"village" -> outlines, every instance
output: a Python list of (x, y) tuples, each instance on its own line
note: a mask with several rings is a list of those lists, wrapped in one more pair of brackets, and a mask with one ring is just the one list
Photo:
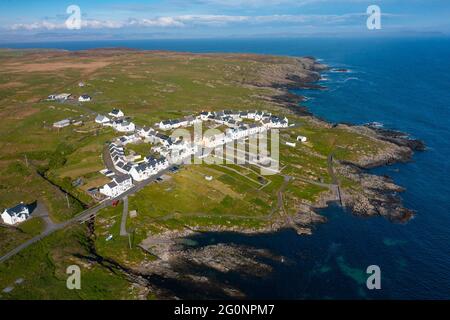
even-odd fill
[[(294, 126), (287, 117), (283, 118), (268, 112), (258, 111), (241, 111), (225, 110), (216, 112), (210, 111), (204, 111), (198, 114), (186, 116), (180, 119), (173, 119), (165, 120), (155, 123), (153, 127), (141, 127), (132, 122), (121, 109), (115, 108), (105, 115), (99, 113), (95, 118), (94, 123), (103, 127), (109, 127), (121, 135), (108, 144), (106, 152), (108, 159), (102, 159), (107, 167), (99, 172), (111, 180), (106, 185), (91, 188), (86, 192), (98, 202), (119, 197), (131, 189), (138, 183), (151, 179), (168, 170), (176, 173), (178, 166), (188, 159), (194, 157), (200, 158), (208, 156), (207, 152), (237, 141), (244, 141), (261, 133), (265, 133), (273, 129), (280, 129)], [(32, 213), (26, 205), (22, 203), (4, 210), (1, 216), (5, 224), (15, 225), (25, 221), (30, 218)], [(215, 129), (219, 128), (223, 130), (210, 136), (193, 137), (194, 139), (173, 138), (169, 135), (171, 131), (178, 129), (186, 129), (204, 125)], [(69, 101), (89, 102), (93, 99), (88, 95), (81, 95), (78, 99), (70, 94), (64, 93), (49, 95), (47, 101), (65, 103)], [(127, 154), (126, 149), (127, 145), (147, 143), (151, 145), (151, 151), (149, 155)], [(54, 123), (52, 127), (59, 130), (72, 125), (77, 126), (81, 124), (81, 120), (64, 119)], [(246, 161), (262, 164), (266, 159), (259, 159), (255, 157)], [(307, 137), (299, 136), (297, 142), (306, 142)], [(296, 147), (296, 142), (286, 142), (287, 146)]]
[[(188, 116), (181, 119), (165, 120), (155, 124), (154, 128), (145, 127), (140, 128), (133, 123), (126, 120), (124, 112), (118, 109), (113, 109), (107, 116), (98, 115), (95, 121), (104, 126), (110, 126), (119, 132), (129, 133), (118, 138), (108, 146), (109, 155), (113, 164), (113, 168), (109, 168), (103, 173), (111, 177), (112, 181), (99, 189), (100, 194), (114, 199), (131, 188), (134, 182), (140, 182), (151, 178), (172, 166), (181, 164), (184, 160), (195, 156), (200, 157), (205, 156), (204, 150), (219, 147), (231, 142), (242, 139), (276, 128), (286, 128), (290, 126), (287, 118), (282, 119), (272, 114), (258, 111), (240, 112), (227, 110), (218, 112), (204, 111), (197, 115)], [(225, 132), (199, 139), (187, 140), (179, 138), (173, 138), (166, 134), (167, 131), (183, 128), (190, 128), (197, 124), (202, 124), (206, 123), (227, 126)], [(126, 144), (151, 143), (152, 154), (146, 156), (142, 159), (141, 155), (126, 156), (125, 150)], [(248, 119), (253, 123), (243, 123)]]

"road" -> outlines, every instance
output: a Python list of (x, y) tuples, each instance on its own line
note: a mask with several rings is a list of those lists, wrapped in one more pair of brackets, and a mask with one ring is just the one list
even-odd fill
[(123, 210), (121, 222), (120, 231), (120, 236), (128, 236), (128, 234), (126, 228), (126, 224), (128, 213), (128, 196), (125, 196), (123, 199)]
[(104, 146), (102, 156), (105, 167), (109, 170), (113, 172), (117, 175), (124, 175), (115, 168), (112, 158), (111, 160), (111, 155), (109, 151), (109, 144), (108, 144)]
[(41, 234), (25, 242), (9, 252), (0, 258), (0, 263), (4, 262), (33, 244), (38, 242), (55, 232), (64, 229), (69, 226), (78, 223), (84, 223), (95, 217), (99, 211), (103, 209), (111, 206), (115, 200), (119, 200), (130, 195), (134, 194), (138, 192), (151, 183), (165, 174), (167, 174), (171, 168), (169, 168), (156, 175), (144, 181), (137, 183), (130, 189), (116, 198), (106, 200), (102, 202), (96, 206), (88, 209), (84, 211), (75, 217), (69, 220), (59, 224), (53, 225), (52, 228), (46, 230)]
[(334, 159), (333, 154), (330, 154), (328, 157), (327, 161), (328, 163), (328, 172), (330, 176), (332, 179), (332, 185), (334, 185), (336, 189), (335, 191), (337, 195), (339, 203), (340, 203), (341, 207), (343, 207), (343, 204), (341, 194), (340, 186), (339, 181), (334, 171), (333, 164)]

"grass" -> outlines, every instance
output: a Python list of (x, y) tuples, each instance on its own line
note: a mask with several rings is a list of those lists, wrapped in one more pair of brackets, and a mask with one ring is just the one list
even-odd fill
[[(292, 178), (286, 188), (284, 198), (288, 213), (295, 214), (298, 202), (314, 202), (327, 188), (317, 186), (314, 182), (331, 183), (326, 158), (332, 153), (337, 160), (355, 161), (362, 156), (369, 157), (380, 152), (386, 145), (342, 127), (330, 128), (312, 121), (309, 117), (298, 117), (281, 108), (269, 99), (276, 91), (255, 86), (261, 79), (260, 71), (274, 64), (291, 64), (291, 59), (265, 56), (201, 55), (169, 53), (129, 52), (71, 54), (59, 52), (0, 50), (0, 150), (0, 209), (10, 207), (22, 201), (28, 203), (39, 200), (44, 202), (54, 223), (65, 221), (94, 203), (85, 190), (103, 185), (109, 180), (97, 172), (104, 167), (101, 155), (104, 144), (119, 135), (110, 129), (100, 128), (92, 122), (97, 113), (106, 114), (113, 108), (120, 108), (139, 125), (152, 125), (160, 120), (177, 118), (204, 110), (241, 109), (267, 110), (279, 114), (287, 114), (298, 127), (281, 130), (280, 162), (283, 169), (280, 174), (262, 177), (267, 184), (262, 186), (258, 167), (196, 165), (185, 167), (165, 182), (150, 185), (129, 199), (130, 210), (137, 210), (139, 216), (127, 220), (127, 229), (134, 232), (131, 250), (127, 238), (119, 235), (121, 207), (104, 209), (95, 222), (95, 237), (83, 226), (77, 226), (56, 233), (0, 265), (0, 291), (9, 286), (15, 287), (10, 293), (0, 293), (0, 299), (88, 299), (135, 298), (136, 294), (120, 272), (116, 273), (79, 257), (88, 255), (93, 246), (100, 255), (128, 266), (137, 266), (143, 261), (154, 259), (136, 246), (151, 234), (170, 229), (181, 229), (187, 226), (209, 229), (217, 227), (244, 229), (263, 228), (271, 222), (271, 213), (277, 210), (277, 196), (287, 174)], [(17, 228), (0, 228), (0, 253), (4, 253), (43, 230), (42, 219), (33, 219)], [(70, 92), (76, 95), (87, 93), (94, 98), (93, 102), (84, 104), (47, 102), (41, 100), (48, 95), (59, 92)], [(68, 291), (65, 286), (65, 268), (71, 264), (81, 264), (82, 272), (82, 291)], [(51, 124), (66, 118), (84, 120), (84, 126), (54, 130)], [(51, 70), (52, 64), (91, 64), (102, 62), (98, 67)], [(146, 157), (151, 145), (139, 144), (126, 147)], [(285, 141), (295, 141), (298, 135), (307, 136), (308, 142), (293, 148), (285, 146)], [(341, 178), (342, 187), (357, 189), (360, 182)], [(49, 68), (44, 72), (29, 69), (31, 61), (35, 64), (46, 64)], [(81, 177), (84, 184), (74, 188), (72, 182)], [(79, 81), (85, 81), (86, 87), (78, 88)], [(19, 277), (25, 280), (20, 284), (14, 284)], [(204, 176), (213, 176), (213, 181), (207, 181)], [(66, 202), (66, 192), (69, 196), (70, 208)], [(105, 240), (110, 234), (114, 238), (110, 241)]]
[[(77, 299), (129, 299), (137, 297), (130, 289), (130, 284), (119, 272), (114, 273), (94, 263), (88, 263), (77, 258), (88, 254), (86, 233), (85, 226), (76, 226), (65, 230), (55, 233), (10, 259), (0, 265), (0, 289), (0, 299)], [(67, 267), (74, 264), (80, 266), (81, 272), (81, 290), (68, 290), (66, 286), (67, 275), (66, 271)], [(14, 288), (10, 293), (1, 292), (6, 288)]]
[(23, 232), (31, 236), (35, 236), (38, 235), (44, 231), (45, 227), (45, 222), (40, 218), (35, 217), (37, 218), (31, 218), (28, 220), (20, 224), (19, 229)]

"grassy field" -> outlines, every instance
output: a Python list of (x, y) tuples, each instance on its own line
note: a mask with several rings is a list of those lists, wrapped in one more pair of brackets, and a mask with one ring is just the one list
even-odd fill
[[(91, 299), (132, 299), (138, 296), (125, 277), (117, 271), (113, 272), (94, 263), (80, 257), (89, 256), (88, 246), (90, 241), (87, 237), (85, 226), (76, 226), (56, 233), (8, 260), (7, 262), (0, 264), (0, 299)], [(79, 265), (81, 270), (81, 290), (69, 290), (66, 286), (66, 268), (72, 265)]]
[[(170, 229), (194, 228), (203, 229), (225, 228), (230, 229), (259, 229), (267, 226), (279, 215), (278, 194), (286, 176), (291, 178), (285, 187), (284, 198), (288, 214), (296, 214), (298, 202), (314, 203), (328, 189), (316, 183), (331, 183), (326, 159), (331, 153), (339, 160), (351, 160), (377, 153), (386, 146), (382, 143), (340, 127), (332, 128), (306, 117), (298, 117), (270, 99), (279, 91), (260, 85), (267, 82), (261, 72), (278, 66), (296, 63), (292, 59), (249, 55), (202, 55), (162, 52), (145, 52), (118, 50), (84, 52), (0, 50), (0, 149), (0, 211), (21, 202), (31, 203), (38, 200), (46, 204), (53, 222), (63, 222), (95, 203), (85, 191), (109, 181), (98, 172), (104, 167), (101, 155), (105, 144), (118, 135), (110, 129), (101, 128), (92, 121), (98, 113), (106, 114), (113, 108), (121, 108), (137, 125), (151, 125), (165, 119), (176, 118), (205, 110), (235, 109), (239, 110), (260, 109), (287, 116), (298, 126), (280, 131), (280, 157), (282, 170), (280, 174), (261, 177), (257, 167), (202, 165), (186, 166), (160, 183), (154, 183), (129, 199), (130, 210), (138, 211), (137, 217), (127, 221), (127, 229), (132, 231), (132, 250), (127, 237), (119, 237), (121, 207), (104, 209), (95, 222), (94, 235), (89, 234), (85, 226), (79, 226), (61, 231), (29, 248), (0, 266), (0, 292), (0, 299), (20, 298), (97, 299), (120, 298), (135, 298), (136, 294), (122, 275), (80, 257), (89, 254), (89, 246), (94, 246), (99, 255), (113, 259), (124, 265), (133, 267), (155, 258), (139, 249), (138, 244), (150, 235)], [(4, 253), (41, 231), (44, 227), (41, 220), (33, 219), (18, 228), (0, 228), (0, 253)], [(78, 293), (65, 288), (65, 268), (74, 262), (83, 265), (83, 290)], [(49, 94), (69, 92), (77, 96), (85, 93), (94, 97), (91, 103), (60, 103), (43, 101)], [(82, 125), (55, 130), (52, 123), (66, 118), (83, 121)], [(150, 145), (140, 144), (127, 148), (146, 157), (150, 149)], [(298, 135), (308, 136), (308, 142), (294, 148), (286, 146), (286, 142), (295, 142)], [(358, 188), (358, 181), (342, 180), (344, 186)], [(75, 188), (72, 183), (81, 177), (82, 184)], [(7, 287), (14, 287), (8, 294), (1, 291)], [(83, 80), (87, 85), (81, 88), (77, 85)], [(205, 176), (213, 177), (212, 181), (206, 181)], [(66, 193), (70, 199), (67, 206)], [(112, 234), (112, 240), (106, 240)]]

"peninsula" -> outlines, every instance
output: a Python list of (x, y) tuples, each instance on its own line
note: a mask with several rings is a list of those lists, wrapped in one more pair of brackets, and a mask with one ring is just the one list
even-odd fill
[[(219, 245), (198, 249), (188, 247), (189, 237), (196, 233), (218, 231), (250, 233), (272, 232), (291, 227), (303, 236), (311, 234), (317, 224), (327, 222), (317, 211), (333, 202), (347, 209), (348, 213), (363, 216), (380, 216), (397, 221), (406, 221), (414, 214), (402, 205), (400, 194), (404, 189), (387, 177), (370, 174), (366, 169), (410, 160), (415, 150), (424, 150), (424, 144), (402, 133), (368, 125), (331, 124), (317, 118), (302, 106), (303, 97), (289, 93), (294, 88), (327, 89), (316, 84), (322, 73), (330, 68), (311, 57), (281, 57), (246, 54), (204, 54), (118, 49), (83, 51), (0, 50), (0, 114), (3, 124), (0, 128), (0, 210), (13, 215), (9, 209), (24, 203), (31, 209), (26, 221), (16, 225), (0, 224), (0, 298), (135, 299), (175, 297), (163, 282), (208, 288), (219, 297), (240, 297), (237, 288), (217, 287), (206, 275), (181, 273), (180, 265), (190, 261), (196, 266), (204, 266), (225, 272), (229, 271), (267, 273), (265, 265), (251, 258), (257, 254), (271, 260), (281, 258), (243, 248)], [(199, 153), (199, 146), (213, 147), (235, 141), (248, 141), (250, 136), (273, 130), (279, 132), (279, 166), (275, 174), (262, 174), (263, 159), (246, 154), (244, 163), (224, 164), (206, 163), (189, 165), (179, 161)], [(224, 136), (190, 142), (170, 138), (172, 131), (181, 127), (191, 133), (195, 126), (222, 131)], [(65, 272), (68, 265), (83, 266), (83, 275), (87, 280), (83, 292), (68, 291), (65, 286)]]

